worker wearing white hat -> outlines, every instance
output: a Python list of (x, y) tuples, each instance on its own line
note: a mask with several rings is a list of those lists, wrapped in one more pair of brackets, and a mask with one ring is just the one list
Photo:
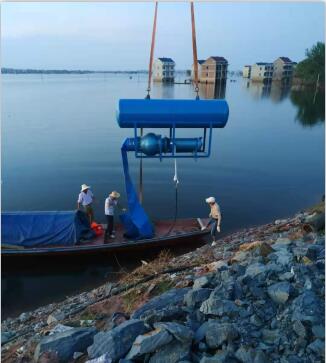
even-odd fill
[(115, 208), (116, 208), (118, 204), (118, 200), (121, 194), (116, 191), (112, 191), (109, 195), (105, 200), (105, 213), (107, 221), (107, 228), (105, 234), (105, 240), (108, 236), (111, 238), (115, 238), (114, 231), (113, 233), (114, 227), (114, 216)]
[(82, 184), (81, 187), (81, 191), (79, 194), (77, 204), (77, 209), (80, 209), (81, 204), (82, 205), (90, 221), (90, 225), (93, 222), (94, 218), (94, 214), (92, 206), (92, 204), (95, 198), (92, 191), (90, 190), (90, 186), (86, 185), (87, 184)]
[(221, 215), (220, 208), (216, 201), (214, 197), (210, 197), (206, 199), (206, 203), (208, 203), (211, 209), (209, 216), (211, 218), (209, 222), (206, 227), (202, 227), (204, 229), (212, 225), (211, 230), (211, 235), (213, 240), (212, 245), (213, 246), (217, 245), (216, 244), (216, 236), (217, 232), (220, 232)]

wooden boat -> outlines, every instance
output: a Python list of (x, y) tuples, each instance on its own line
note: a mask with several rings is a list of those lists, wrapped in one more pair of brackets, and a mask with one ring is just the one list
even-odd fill
[(123, 237), (122, 225), (117, 225), (116, 230), (116, 238), (105, 241), (104, 235), (96, 237), (92, 240), (83, 242), (72, 246), (64, 246), (56, 245), (48, 247), (30, 247), (26, 248), (22, 247), (9, 246), (3, 241), (1, 250), (2, 258), (6, 262), (15, 261), (19, 259), (54, 257), (58, 258), (62, 256), (68, 257), (89, 256), (103, 254), (114, 254), (120, 252), (128, 252), (132, 251), (156, 248), (162, 249), (173, 246), (178, 246), (195, 243), (203, 242), (204, 237), (208, 234), (209, 230), (201, 230), (201, 226), (207, 224), (207, 220), (194, 219), (179, 219), (175, 222), (167, 220), (154, 223), (156, 233), (155, 238), (138, 240), (128, 240)]

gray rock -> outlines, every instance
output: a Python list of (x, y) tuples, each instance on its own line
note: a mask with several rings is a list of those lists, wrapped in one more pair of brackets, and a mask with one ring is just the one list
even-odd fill
[(244, 347), (242, 344), (237, 351), (236, 350), (235, 356), (240, 362), (245, 363), (254, 363), (255, 353), (253, 349), (251, 348)]
[(313, 352), (319, 356), (325, 357), (325, 344), (322, 340), (318, 339), (312, 342), (312, 343), (308, 345), (307, 350), (309, 350)]
[(194, 340), (196, 344), (197, 343), (201, 341), (205, 338), (206, 331), (208, 326), (208, 321), (205, 321), (196, 331), (194, 336)]
[(262, 332), (262, 338), (263, 342), (269, 344), (274, 344), (272, 345), (278, 344), (280, 337), (280, 332), (278, 329), (272, 330), (267, 329), (263, 329)]
[(134, 342), (129, 352), (126, 357), (126, 359), (132, 359), (137, 358), (147, 353), (151, 353), (163, 346), (171, 342), (173, 338), (167, 331), (163, 329), (158, 328), (144, 335), (139, 335)]
[(306, 335), (306, 330), (304, 326), (301, 322), (301, 321), (298, 320), (293, 322), (293, 326), (292, 326), (294, 331), (299, 337), (303, 337), (303, 339)]
[(25, 313), (25, 312), (21, 314), (20, 313), (19, 320), (22, 324), (23, 323), (30, 319), (31, 315), (30, 313)]
[(128, 352), (137, 336), (143, 334), (147, 331), (143, 321), (134, 319), (124, 322), (115, 328), (111, 330), (104, 332), (97, 333), (94, 337), (94, 342), (87, 350), (90, 358), (96, 358), (106, 353), (114, 361), (125, 356), (127, 352)]
[(184, 300), (185, 304), (189, 307), (191, 308), (195, 308), (198, 304), (200, 304), (209, 297), (209, 296), (212, 291), (211, 289), (203, 288), (200, 288), (191, 290), (185, 295)]
[(253, 263), (248, 266), (246, 270), (245, 275), (246, 276), (254, 277), (262, 273), (265, 273), (266, 271), (266, 267), (264, 264), (260, 263)]
[(313, 244), (308, 247), (306, 255), (310, 260), (315, 261), (319, 258), (323, 258), (325, 251), (325, 250), (324, 246)]
[(206, 315), (210, 315), (223, 316), (223, 315), (230, 316), (234, 316), (238, 313), (239, 309), (238, 308), (232, 301), (228, 300), (218, 300), (211, 296), (211, 297), (203, 302), (200, 308), (200, 312), (201, 312)]
[(10, 331), (3, 331), (5, 332), (1, 332), (1, 345), (6, 344), (11, 338), (15, 336), (15, 333)]
[[(91, 359), (92, 360), (88, 360), (84, 363), (112, 363), (112, 359), (107, 355), (109, 354), (103, 354), (103, 355), (97, 358)], [(120, 361), (118, 362), (120, 363)]]
[(159, 296), (155, 297), (134, 312), (132, 316), (133, 319), (136, 319), (145, 317), (154, 311), (162, 310), (170, 306), (175, 306), (183, 303), (184, 297), (186, 293), (191, 289), (189, 288), (183, 288), (179, 289), (172, 289)]
[(181, 360), (186, 360), (189, 358), (190, 352), (190, 344), (188, 343), (181, 343), (178, 341), (173, 341), (173, 342), (169, 344), (164, 346), (161, 348), (150, 358), (149, 363), (176, 363), (180, 361)]
[(193, 288), (194, 289), (203, 288), (209, 285), (210, 281), (210, 277), (206, 276), (200, 276), (202, 277), (198, 278), (194, 281)]
[(208, 324), (205, 336), (207, 345), (211, 348), (216, 348), (220, 347), (223, 343), (231, 341), (237, 338), (238, 336), (238, 332), (234, 324), (226, 323), (220, 323), (217, 321), (212, 320), (208, 322)]
[(73, 357), (74, 361), (75, 360), (82, 356), (84, 353), (80, 352), (74, 352)]
[(188, 343), (192, 341), (194, 334), (192, 330), (185, 326), (184, 325), (172, 322), (167, 322), (165, 323), (155, 323), (154, 326), (155, 328), (164, 329), (174, 336), (174, 337), (182, 343)]
[(37, 346), (35, 350), (34, 357), (35, 361), (37, 361), (42, 353), (51, 351), (56, 352), (60, 362), (65, 362), (73, 357), (74, 352), (84, 352), (93, 342), (94, 335), (96, 334), (96, 328), (75, 328), (70, 330), (69, 330), (49, 336), (43, 338)]
[(268, 287), (268, 294), (273, 301), (279, 304), (284, 304), (288, 299), (290, 295), (291, 289), (291, 285), (287, 282), (279, 282)]
[(288, 281), (293, 280), (294, 276), (294, 273), (290, 272), (286, 272), (284, 273), (279, 275), (279, 280), (283, 281), (287, 281), (288, 279)]
[(322, 325), (316, 325), (312, 326), (312, 332), (313, 334), (316, 338), (325, 339), (325, 327)]
[(205, 356), (200, 360), (200, 363), (226, 363), (229, 361), (228, 358), (228, 353), (223, 351), (221, 352), (220, 352), (211, 357)]
[(303, 322), (311, 322), (312, 324), (316, 324), (320, 323), (320, 318), (324, 313), (324, 308), (323, 301), (315, 295), (315, 293), (311, 290), (306, 290), (293, 301), (292, 306), (293, 313), (292, 314), (292, 321), (299, 320)]
[[(276, 261), (276, 263), (281, 265), (284, 266), (288, 266), (292, 263), (293, 259), (293, 255), (285, 248), (282, 248), (268, 256), (272, 258), (275, 257)], [(274, 249), (274, 244), (273, 247)]]
[(65, 314), (63, 312), (59, 311), (55, 312), (49, 315), (47, 319), (47, 324), (50, 325), (52, 323), (61, 321), (65, 319)]
[(266, 354), (261, 350), (257, 350), (255, 354), (254, 363), (269, 363), (270, 361), (270, 360)]

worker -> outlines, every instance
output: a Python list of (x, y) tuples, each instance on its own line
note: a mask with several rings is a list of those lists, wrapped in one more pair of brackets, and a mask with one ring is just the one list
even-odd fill
[(212, 242), (212, 246), (216, 246), (216, 238), (217, 232), (220, 232), (221, 216), (220, 208), (216, 201), (214, 197), (210, 197), (206, 199), (206, 203), (208, 203), (211, 209), (209, 216), (211, 218), (209, 222), (206, 227), (202, 228), (205, 229), (212, 225), (211, 230), (211, 235), (213, 240)]
[(116, 191), (112, 191), (109, 195), (105, 200), (105, 213), (107, 221), (107, 228), (105, 233), (105, 237), (114, 238), (115, 238), (114, 229), (114, 216), (115, 208), (116, 208), (118, 204), (118, 200), (121, 194)]
[(95, 199), (95, 198), (92, 191), (90, 190), (90, 186), (86, 185), (87, 184), (82, 184), (81, 187), (81, 191), (79, 194), (77, 203), (77, 207), (78, 211), (81, 208), (81, 204), (82, 205), (89, 219), (91, 225), (94, 220), (94, 214), (92, 204)]

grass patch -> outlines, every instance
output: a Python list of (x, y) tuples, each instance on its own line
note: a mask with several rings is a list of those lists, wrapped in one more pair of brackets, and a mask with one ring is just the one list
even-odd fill
[(147, 263), (142, 265), (126, 276), (122, 277), (121, 282), (129, 284), (136, 282), (141, 279), (147, 276), (157, 275), (164, 270), (171, 267), (170, 262), (173, 256), (169, 250), (164, 250), (160, 252), (159, 256), (155, 259)]
[(326, 202), (322, 201), (317, 204), (307, 209), (307, 212), (312, 213), (324, 213), (325, 211), (325, 203)]

